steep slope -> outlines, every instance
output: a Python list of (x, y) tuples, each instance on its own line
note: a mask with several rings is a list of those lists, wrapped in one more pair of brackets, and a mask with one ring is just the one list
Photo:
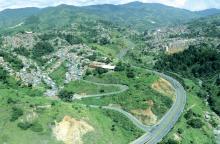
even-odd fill
[(200, 11), (198, 11), (196, 13), (203, 16), (209, 16), (213, 15), (220, 14), (220, 10), (218, 9), (213, 8), (209, 9)]
[(198, 18), (201, 16), (198, 14), (187, 10), (166, 6), (161, 4), (151, 3), (146, 3), (135, 2), (122, 5), (112, 5), (108, 4), (104, 5), (98, 5), (79, 7), (66, 5), (62, 5), (55, 7), (43, 8), (45, 9), (30, 8), (7, 10), (0, 12), (0, 27), (12, 27), (22, 22), (26, 21), (25, 25), (30, 24), (27, 22), (30, 18), (26, 22), (27, 17), (31, 16), (33, 21), (33, 15), (35, 15), (35, 19), (39, 19), (38, 24), (39, 29), (45, 29), (53, 27), (61, 27), (69, 25), (74, 22), (81, 21), (86, 19), (103, 20), (114, 22), (120, 25), (126, 26), (130, 26), (139, 30), (143, 30), (147, 28), (153, 28), (157, 27), (170, 25), (183, 23), (196, 18)]
[(41, 9), (35, 8), (23, 8), (21, 9), (7, 9), (1, 12), (0, 13), (0, 27), (6, 27), (4, 26), (8, 27), (13, 26), (16, 24), (18, 24), (22, 22), (28, 17), (32, 15), (36, 14), (41, 11), (39, 10)]

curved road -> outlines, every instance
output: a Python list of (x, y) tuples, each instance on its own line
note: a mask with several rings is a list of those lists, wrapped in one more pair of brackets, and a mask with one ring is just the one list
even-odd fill
[[(154, 126), (153, 127), (147, 126), (143, 124), (139, 120), (129, 113), (119, 108), (112, 107), (108, 106), (104, 106), (101, 108), (105, 109), (108, 109), (120, 112), (121, 113), (130, 119), (135, 125), (147, 133), (144, 135), (132, 142), (130, 143), (133, 144), (156, 144), (162, 140), (174, 126), (183, 112), (186, 102), (186, 93), (183, 87), (178, 81), (171, 77), (161, 73), (153, 71), (147, 70), (148, 71), (152, 72), (160, 76), (170, 82), (175, 90), (176, 94), (176, 99), (173, 104), (171, 108), (158, 123)], [(124, 92), (128, 90), (128, 87), (123, 85), (115, 84), (104, 84), (87, 81), (84, 82), (90, 83), (97, 84), (95, 85), (110, 86), (116, 86), (120, 88), (120, 90), (119, 91), (101, 94), (82, 96), (77, 98), (80, 99), (91, 97), (111, 96), (117, 94)], [(99, 108), (99, 106), (90, 105), (90, 107), (97, 108)]]
[(161, 73), (155, 72), (154, 72), (170, 82), (174, 88), (176, 93), (176, 99), (172, 107), (171, 108), (160, 121), (160, 122), (151, 129), (149, 133), (147, 133), (141, 137), (131, 143), (132, 144), (156, 144), (160, 142), (168, 133), (174, 126), (178, 120), (182, 113), (184, 109), (186, 102), (186, 93), (183, 87), (178, 81), (171, 77)]

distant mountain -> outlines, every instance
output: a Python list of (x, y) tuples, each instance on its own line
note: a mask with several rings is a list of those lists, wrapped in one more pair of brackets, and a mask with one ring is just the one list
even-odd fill
[(202, 16), (209, 16), (213, 15), (220, 14), (220, 9), (218, 9), (212, 8), (214, 9), (209, 9), (201, 11), (197, 11), (196, 13)]
[(190, 35), (193, 37), (203, 36), (208, 37), (216, 37), (220, 38), (220, 14), (216, 14), (216, 15), (205, 17), (192, 21), (187, 24), (186, 24), (188, 28), (190, 31)]
[(21, 9), (7, 9), (3, 11), (0, 12), (0, 27), (9, 26), (7, 27), (12, 26), (13, 26), (22, 22), (28, 17), (32, 15), (35, 15), (39, 13), (40, 11), (40, 9), (38, 8), (23, 8)]
[(58, 28), (62, 27), (67, 26), (75, 22), (82, 22), (88, 19), (91, 20), (101, 20), (110, 21), (113, 23), (117, 23), (118, 25), (130, 27), (134, 28), (138, 30), (143, 30), (149, 28), (154, 28), (163, 26), (179, 24), (187, 22), (191, 20), (216, 13), (214, 10), (209, 10), (201, 12), (194, 12), (187, 10), (172, 7), (160, 4), (154, 3), (149, 3), (133, 2), (128, 4), (120, 5), (112, 5), (110, 4), (79, 7), (67, 5), (62, 5), (55, 7), (50, 7), (42, 9), (34, 8), (28, 8), (9, 10), (5, 10), (0, 13), (0, 27), (3, 28), (13, 27), (18, 24), (22, 22), (24, 23), (23, 28), (27, 28), (33, 30), (40, 30), (54, 28)]

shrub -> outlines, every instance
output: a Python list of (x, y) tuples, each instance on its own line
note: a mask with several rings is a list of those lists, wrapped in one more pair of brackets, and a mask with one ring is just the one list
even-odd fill
[(185, 131), (181, 128), (178, 128), (177, 132), (180, 134), (181, 134)]
[(42, 132), (43, 130), (43, 129), (42, 125), (37, 122), (33, 123), (31, 126), (31, 130), (35, 132)]
[(100, 93), (104, 93), (105, 91), (106, 90), (102, 89), (101, 88)]
[(101, 68), (96, 68), (96, 72), (100, 75), (108, 72), (108, 70)]
[(25, 130), (29, 129), (32, 125), (31, 123), (25, 122), (20, 122), (16, 125), (23, 130)]
[(188, 120), (194, 116), (194, 112), (190, 109), (191, 110), (188, 110), (186, 114), (184, 116), (185, 119)]
[(121, 62), (117, 63), (117, 64), (115, 68), (115, 71), (124, 71), (125, 69), (125, 65)]
[(193, 128), (200, 128), (204, 125), (201, 119), (195, 118), (193, 119), (192, 119), (188, 121), (187, 120), (187, 124), (191, 126)]
[(165, 143), (168, 144), (178, 144), (178, 142), (176, 140), (170, 139)]
[(16, 120), (23, 115), (23, 110), (19, 108), (15, 107), (12, 108), (12, 113), (10, 121), (15, 121)]
[(127, 77), (130, 78), (134, 78), (135, 76), (134, 72), (132, 71), (128, 71), (127, 73)]

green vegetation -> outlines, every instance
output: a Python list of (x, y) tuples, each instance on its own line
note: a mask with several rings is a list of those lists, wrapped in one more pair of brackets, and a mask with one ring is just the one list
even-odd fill
[(1, 66), (0, 69), (0, 79), (2, 83), (6, 83), (7, 81), (7, 73)]
[(65, 76), (65, 75), (67, 71), (66, 63), (64, 62), (61, 66), (56, 69), (50, 74), (48, 75), (59, 85), (63, 85), (64, 84)]
[[(218, 94), (220, 90), (218, 86), (212, 84), (217, 82), (216, 76), (217, 77), (218, 77), (220, 70), (220, 53), (217, 48), (216, 48), (212, 45), (204, 44), (200, 44), (202, 45), (191, 46), (186, 50), (180, 53), (172, 55), (166, 55), (162, 57), (161, 58), (156, 64), (155, 67), (156, 68), (163, 71), (170, 71), (181, 74), (182, 76), (193, 79), (198, 78), (204, 81), (203, 86), (204, 90), (205, 90), (211, 95), (208, 99), (211, 107), (219, 116), (220, 114), (220, 99), (218, 98)], [(205, 92), (203, 92), (202, 96), (200, 91), (200, 96), (204, 98), (207, 98), (207, 96)]]
[(187, 104), (184, 112), (180, 119), (172, 130), (165, 139), (160, 143), (163, 144), (167, 144), (170, 140), (174, 141), (175, 136), (173, 135), (177, 135), (181, 138), (177, 141), (177, 143), (186, 144), (192, 143), (197, 144), (215, 143), (215, 140), (212, 127), (211, 129), (210, 126), (210, 122), (205, 121), (204, 118), (204, 113), (207, 112), (212, 112), (209, 108), (198, 95), (198, 92), (202, 90), (202, 88), (197, 85), (192, 80), (184, 79), (185, 84), (187, 88)]
[[(0, 87), (1, 91), (0, 100), (1, 109), (0, 118), (0, 127), (1, 131), (0, 136), (0, 143), (8, 143), (12, 144), (19, 143), (28, 143), (31, 141), (32, 144), (44, 143), (45, 141), (50, 144), (60, 144), (61, 142), (57, 141), (54, 137), (52, 131), (51, 126), (54, 126), (54, 121), (60, 122), (66, 115), (70, 116), (76, 119), (82, 119), (87, 122), (92, 126), (95, 130), (89, 133), (82, 137), (85, 143), (90, 143), (92, 142), (101, 144), (105, 144), (108, 142), (115, 143), (126, 144), (143, 134), (143, 132), (138, 129), (125, 117), (119, 113), (86, 107), (80, 106), (82, 105), (63, 102), (58, 100), (56, 101), (42, 96), (38, 91), (28, 87), (23, 86), (19, 86), (14, 79), (10, 77), (6, 74), (7, 83), (0, 82)], [(46, 106), (51, 104), (50, 108), (45, 107), (45, 108), (39, 106)], [(31, 93), (36, 93), (34, 98)], [(13, 117), (14, 121), (9, 121)]]
[(0, 27), (13, 26), (22, 22), (25, 21), (24, 25), (21, 27), (25, 27), (23, 29), (17, 28), (22, 30), (26, 28), (36, 31), (41, 30), (59, 28), (70, 26), (73, 23), (79, 22), (83, 20), (92, 19), (102, 21), (107, 21), (105, 25), (112, 25), (110, 22), (119, 24), (120, 26), (124, 26), (128, 27), (131, 26), (136, 29), (140, 30), (144, 30), (148, 28), (152, 28), (170, 25), (171, 24), (178, 24), (186, 22), (195, 18), (203, 17), (203, 15), (198, 13), (166, 6), (159, 4), (146, 4), (138, 2), (128, 3), (130, 4), (120, 5), (103, 5), (99, 6), (79, 7), (75, 8), (71, 6), (62, 5), (54, 8), (48, 8), (42, 9), (30, 8), (19, 10), (3, 11), (5, 12), (0, 13)]
[(125, 71), (116, 72), (112, 73), (111, 72), (100, 75), (93, 76), (91, 75), (86, 77), (87, 80), (103, 83), (122, 84), (129, 86), (129, 90), (123, 93), (113, 96), (109, 96), (97, 98), (90, 98), (84, 99), (80, 101), (76, 101), (76, 103), (80, 102), (81, 103), (89, 105), (96, 105), (105, 106), (111, 104), (119, 105), (120, 106), (125, 110), (130, 112), (132, 110), (140, 109), (144, 110), (148, 108), (149, 106), (146, 101), (152, 100), (154, 102), (154, 106), (152, 107), (152, 111), (160, 118), (163, 116), (166, 111), (170, 108), (172, 104), (172, 100), (168, 97), (164, 96), (157, 92), (153, 90), (152, 90), (151, 86), (158, 78), (157, 76), (146, 71), (142, 69), (134, 69), (134, 70), (136, 74), (134, 78), (128, 78), (127, 76), (127, 72), (134, 68), (128, 67), (127, 66)]
[(23, 47), (18, 47), (20, 48), (17, 48), (13, 51), (20, 55), (22, 55), (28, 57), (30, 56), (30, 51)]
[(42, 42), (44, 41), (37, 43), (34, 47), (32, 52), (33, 58), (38, 59), (39, 59), (39, 57), (49, 54), (54, 51), (54, 49), (51, 45), (50, 43), (46, 42)]
[(66, 102), (72, 102), (73, 98), (73, 94), (75, 94), (73, 92), (69, 92), (65, 90), (61, 90), (58, 95), (60, 99)]
[(23, 68), (23, 64), (21, 60), (17, 58), (6, 52), (4, 52), (0, 50), (0, 57), (3, 57), (4, 61), (8, 62), (12, 67), (13, 68), (16, 70), (19, 70)]
[(70, 43), (71, 45), (75, 44), (79, 44), (82, 43), (82, 39), (78, 38), (77, 36), (71, 35), (66, 35), (65, 37), (66, 41)]
[(19, 108), (15, 107), (13, 107), (12, 110), (12, 114), (10, 120), (11, 121), (15, 121), (16, 120), (23, 115), (23, 110)]
[[(84, 77), (85, 81), (73, 81), (67, 84), (64, 83), (67, 70), (66, 61), (49, 75), (60, 89), (58, 95), (59, 99), (55, 100), (43, 96), (47, 85), (43, 83), (39, 86), (33, 88), (31, 84), (27, 87), (23, 85), (21, 81), (17, 81), (12, 77), (0, 66), (0, 143), (19, 144), (31, 143), (36, 144), (41, 143), (60, 144), (53, 135), (52, 128), (67, 115), (77, 120), (83, 120), (95, 129), (82, 137), (84, 143), (93, 143), (104, 144), (108, 143), (119, 144), (127, 144), (143, 134), (128, 118), (118, 112), (102, 109), (101, 106), (109, 106), (118, 107), (136, 116), (141, 113), (139, 119), (145, 118), (147, 112), (151, 110), (156, 115), (158, 121), (169, 110), (173, 102), (171, 98), (152, 89), (152, 84), (158, 81), (159, 77), (140, 68), (132, 67), (132, 65), (158, 69), (178, 80), (187, 91), (188, 97), (186, 108), (177, 124), (161, 144), (198, 144), (215, 143), (212, 128), (217, 126), (218, 122), (213, 119), (208, 120), (203, 117), (207, 112), (212, 113), (211, 108), (220, 116), (220, 52), (220, 45), (218, 41), (220, 37), (220, 15), (200, 19), (186, 24), (183, 28), (179, 25), (193, 19), (214, 14), (217, 12), (193, 12), (157, 4), (146, 4), (135, 2), (124, 5), (105, 5), (81, 7), (74, 7), (65, 5), (49, 8), (38, 9), (34, 8), (27, 8), (16, 10), (6, 10), (0, 13), (0, 44), (1, 49), (0, 56), (16, 71), (20, 71), (23, 67), (22, 61), (10, 53), (14, 53), (35, 60), (44, 73), (48, 72), (58, 61), (60, 55), (50, 57), (52, 53), (60, 51), (65, 48), (64, 54), (69, 47), (69, 53), (76, 54), (84, 67), (91, 61), (96, 61), (111, 64), (116, 64), (115, 72), (101, 68), (89, 69)], [(166, 55), (159, 51), (162, 45), (168, 45), (177, 40), (190, 40), (194, 38), (198, 44), (202, 41), (209, 43), (192, 45), (185, 51), (172, 55)], [(121, 91), (120, 87), (112, 84), (118, 84), (128, 86), (128, 90), (122, 93), (109, 96), (95, 97), (72, 101), (74, 94), (87, 95), (96, 95)], [(33, 38), (33, 42), (29, 43), (19, 40), (28, 35)], [(37, 70), (33, 63), (26, 71)], [(14, 41), (18, 47), (11, 47), (10, 41)], [(176, 25), (179, 27), (169, 28), (164, 26)], [(208, 99), (211, 109), (204, 103)], [(96, 104), (99, 108), (89, 107)], [(104, 85), (96, 83), (109, 84)], [(35, 45), (30, 48), (31, 44)]]
[(111, 92), (115, 92), (120, 90), (120, 88), (116, 86), (109, 86), (95, 84), (84, 81), (77, 80), (79, 81), (73, 81), (69, 83), (64, 86), (64, 90), (71, 92), (73, 92), (79, 94), (84, 94), (88, 95), (95, 94), (106, 93)]

